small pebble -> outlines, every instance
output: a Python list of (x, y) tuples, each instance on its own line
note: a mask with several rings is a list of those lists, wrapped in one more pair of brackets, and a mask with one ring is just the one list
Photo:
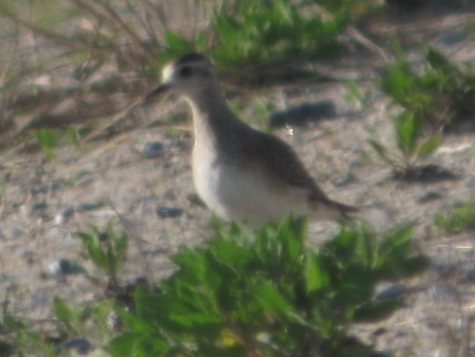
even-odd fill
[(55, 261), (49, 264), (48, 269), (50, 273), (56, 276), (81, 273), (85, 271), (83, 267), (68, 260), (63, 258), (59, 259), (61, 260)]
[(357, 181), (356, 177), (350, 172), (346, 175), (346, 176), (340, 179), (333, 181), (333, 185), (336, 187), (340, 187), (345, 186), (349, 184), (353, 183)]
[(401, 296), (407, 292), (407, 287), (401, 284), (392, 284), (384, 288), (376, 295), (376, 299), (392, 299), (401, 297)]
[(95, 202), (88, 202), (82, 203), (77, 206), (75, 210), (76, 212), (87, 211), (96, 210), (105, 206), (107, 206), (107, 204), (105, 201), (99, 200)]
[(163, 154), (165, 147), (163, 143), (156, 141), (158, 142), (150, 142), (146, 143), (143, 149), (143, 156), (148, 159), (160, 157)]
[(63, 351), (66, 350), (70, 352), (73, 352), (80, 355), (86, 355), (92, 352), (94, 349), (93, 345), (87, 340), (83, 338), (77, 338), (68, 341), (62, 345), (60, 349)]
[(68, 208), (66, 209), (61, 211), (57, 213), (54, 219), (55, 224), (58, 225), (62, 225), (68, 223), (68, 222), (74, 214), (74, 209), (72, 208)]
[(176, 207), (158, 207), (156, 210), (157, 215), (161, 218), (176, 218), (180, 216), (184, 213), (184, 210), (180, 208)]
[(432, 191), (425, 194), (421, 197), (417, 199), (417, 202), (422, 204), (425, 203), (440, 199), (443, 197), (440, 193)]
[(31, 207), (31, 211), (34, 212), (39, 211), (43, 211), (47, 209), (48, 208), (48, 204), (45, 202), (38, 202), (40, 203), (36, 203)]
[(459, 179), (459, 176), (448, 170), (442, 167), (433, 164), (429, 164), (429, 165), (418, 167), (413, 168), (409, 170), (395, 175), (395, 178), (408, 182), (425, 183), (435, 183), (445, 181), (453, 181)]
[(291, 107), (285, 110), (273, 113), (270, 117), (269, 120), (271, 127), (276, 128), (280, 128), (287, 125), (294, 126), (301, 126), (316, 122), (325, 119), (336, 117), (336, 109), (334, 103), (330, 101), (322, 101), (317, 103), (306, 103), (296, 106)]

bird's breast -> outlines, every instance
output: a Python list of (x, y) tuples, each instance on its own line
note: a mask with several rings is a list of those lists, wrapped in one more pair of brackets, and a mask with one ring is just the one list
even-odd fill
[(271, 184), (264, 173), (257, 169), (218, 155), (214, 155), (209, 152), (203, 153), (202, 148), (195, 146), (193, 153), (193, 178), (197, 192), (210, 209), (221, 218), (228, 220), (245, 220), (254, 224), (259, 224), (269, 221), (278, 221), (288, 214), (303, 215), (308, 212), (308, 191), (285, 186), (277, 190)]

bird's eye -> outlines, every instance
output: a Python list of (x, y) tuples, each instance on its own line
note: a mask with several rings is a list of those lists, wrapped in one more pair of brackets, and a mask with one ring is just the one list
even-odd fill
[(179, 72), (180, 77), (186, 77), (190, 76), (192, 72), (192, 68), (189, 66), (185, 66), (181, 68)]

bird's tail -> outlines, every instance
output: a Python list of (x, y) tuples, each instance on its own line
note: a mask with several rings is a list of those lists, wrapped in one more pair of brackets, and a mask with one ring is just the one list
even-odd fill
[(329, 200), (323, 204), (314, 205), (313, 210), (312, 216), (317, 220), (334, 220), (332, 221), (348, 220), (354, 218), (359, 211), (360, 210), (356, 207), (338, 202)]

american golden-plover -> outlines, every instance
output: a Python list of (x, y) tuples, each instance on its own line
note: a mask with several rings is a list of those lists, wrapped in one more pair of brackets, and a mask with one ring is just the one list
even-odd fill
[(255, 225), (267, 222), (277, 222), (290, 213), (295, 217), (304, 216), (317, 220), (336, 220), (344, 218), (358, 210), (354, 207), (331, 200), (327, 196), (318, 186), (289, 145), (277, 137), (258, 131), (237, 118), (230, 109), (222, 92), (211, 61), (205, 56), (194, 52), (181, 57), (167, 65), (163, 71), (163, 83), (146, 96), (147, 101), (166, 91), (172, 90), (186, 98), (192, 110), (194, 126), (194, 145), (192, 155), (192, 167), (194, 184), (199, 195), (209, 208), (218, 216), (227, 220), (243, 220)]

